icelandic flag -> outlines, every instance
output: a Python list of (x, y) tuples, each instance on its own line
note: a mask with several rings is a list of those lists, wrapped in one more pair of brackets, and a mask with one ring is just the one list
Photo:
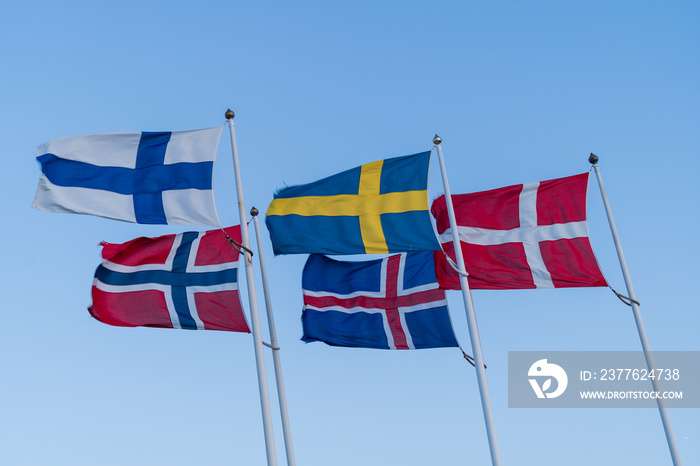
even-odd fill
[(333, 346), (357, 347), (387, 349), (415, 349), (458, 346), (451, 324), (444, 290), (439, 289), (435, 274), (432, 250), (394, 255), (383, 259), (360, 262), (346, 262), (334, 260), (322, 255), (311, 255), (304, 268), (302, 283), (304, 298), (302, 321), (304, 334), (302, 340), (307, 342), (321, 341)]
[[(470, 289), (518, 289), (607, 286), (590, 244), (586, 214), (586, 198), (589, 173), (545, 181), (511, 186), (480, 192), (452, 196), (461, 248), (464, 256)], [(432, 209), (445, 253), (454, 259), (454, 245), (444, 195), (434, 201)], [(443, 289), (460, 289), (459, 277), (440, 251), (435, 253), (437, 278)]]
[(102, 264), (97, 268), (92, 289), (93, 304), (89, 309), (90, 314), (98, 320), (109, 325), (132, 327), (138, 326), (201, 330), (220, 330), (251, 333), (240, 302), (237, 277), (239, 253), (228, 241), (227, 236), (240, 243), (240, 226), (225, 229), (202, 232), (189, 232), (152, 238), (141, 237), (122, 244), (103, 243)]
[(425, 250), (439, 250), (440, 246), (433, 227), (428, 208), (427, 185), (431, 151), (417, 154), (375, 161), (308, 184), (286, 188), (275, 194), (266, 214), (266, 221), (275, 254), (317, 253), (322, 254), (383, 254)]
[(176, 132), (124, 132), (62, 137), (50, 140), (37, 149), (37, 159), (41, 165), (42, 172), (33, 206), (43, 211), (85, 214), (144, 224), (220, 225), (213, 198), (213, 167), (219, 140), (223, 126), (201, 130)]

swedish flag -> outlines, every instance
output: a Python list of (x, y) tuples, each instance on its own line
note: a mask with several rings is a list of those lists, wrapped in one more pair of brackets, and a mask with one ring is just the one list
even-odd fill
[(315, 253), (328, 254), (362, 254), (406, 252), (420, 250), (439, 250), (440, 246), (431, 222), (428, 209), (427, 188), (430, 151), (417, 154), (387, 159), (366, 164), (309, 184), (286, 188), (277, 193), (269, 207), (266, 217), (266, 224), (269, 230), (275, 254)]

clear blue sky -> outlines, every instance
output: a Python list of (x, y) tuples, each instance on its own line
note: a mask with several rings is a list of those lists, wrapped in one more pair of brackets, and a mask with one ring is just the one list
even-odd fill
[[(5, 5), (0, 18), (2, 170), (0, 174), (4, 218), (0, 305), (5, 324), (0, 331), (1, 379), (0, 463), (10, 465), (265, 465), (265, 452), (251, 336), (240, 334), (108, 327), (89, 317), (90, 287), (100, 257), (98, 244), (184, 231), (180, 228), (129, 224), (95, 217), (40, 212), (30, 208), (39, 176), (35, 147), (49, 139), (67, 135), (116, 131), (190, 130), (223, 124), (226, 107), (234, 109), (246, 205), (265, 212), (276, 188), (318, 179), (370, 161), (429, 150), (434, 133), (441, 135), (453, 193), (463, 193), (587, 172), (589, 152), (597, 154), (653, 350), (700, 350), (697, 281), (700, 259), (697, 243), (700, 129), (700, 5), (694, 1), (312, 2), (44, 2), (29, 0)], [(339, 348), (301, 343), (301, 272), (305, 256), (274, 256), (263, 229), (297, 461), (302, 466), (490, 464), (475, 372), (454, 349), (397, 352)], [(474, 295), (503, 465), (663, 465), (671, 462), (658, 413), (655, 409), (509, 409), (507, 405), (507, 352), (523, 350), (640, 350), (632, 313), (606, 289), (571, 290), (475, 291)], [(590, 237), (604, 272), (614, 287), (625, 290), (596, 184), (589, 191)], [(224, 131), (218, 154), (215, 194), (222, 222), (239, 224), (229, 138)], [(684, 465), (700, 464), (700, 411), (674, 408), (670, 414)], [(471, 352), (460, 293), (448, 293), (457, 338)], [(285, 464), (281, 428), (272, 396), (279, 465)], [(431, 198), (442, 193), (433, 163)], [(267, 353), (270, 388), (274, 395), (271, 356)]]

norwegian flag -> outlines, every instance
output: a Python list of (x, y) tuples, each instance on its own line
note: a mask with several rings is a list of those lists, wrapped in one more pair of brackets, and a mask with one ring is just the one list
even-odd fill
[[(586, 196), (589, 173), (535, 183), (517, 185), (481, 192), (452, 196), (470, 289), (516, 289), (607, 286), (589, 242), (586, 214)], [(444, 195), (434, 201), (431, 211), (435, 218), (443, 249), (454, 260), (454, 248)], [(449, 264), (441, 251), (435, 252), (437, 279), (443, 289), (460, 289), (459, 277)]]
[[(103, 243), (102, 264), (97, 268), (92, 289), (93, 304), (89, 309), (90, 314), (98, 320), (109, 325), (132, 327), (138, 326), (201, 330), (220, 330), (251, 333), (241, 305), (237, 278), (239, 254), (220, 229), (204, 232), (189, 232), (152, 238), (141, 237), (122, 244)], [(240, 243), (240, 226), (234, 226), (224, 230), (234, 240)]]
[(382, 259), (360, 262), (349, 262), (337, 261), (321, 255), (311, 255), (304, 268), (302, 282), (304, 297), (304, 308), (302, 318), (304, 332), (303, 341), (321, 341), (333, 346), (359, 347), (387, 349), (415, 349), (458, 346), (450, 320), (444, 290), (439, 289), (435, 274), (432, 251), (422, 251), (395, 255)]

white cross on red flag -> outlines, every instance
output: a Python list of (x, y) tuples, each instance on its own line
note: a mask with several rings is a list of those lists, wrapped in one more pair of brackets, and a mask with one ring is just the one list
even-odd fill
[[(586, 215), (586, 196), (589, 173), (535, 183), (515, 185), (487, 191), (452, 196), (460, 242), (462, 248), (470, 289), (519, 289), (608, 286), (590, 245)], [(454, 248), (444, 195), (434, 201), (431, 211), (436, 220), (440, 241), (445, 252), (454, 260)], [(460, 289), (459, 277), (449, 264), (441, 251), (435, 251), (436, 277), (442, 289)]]

